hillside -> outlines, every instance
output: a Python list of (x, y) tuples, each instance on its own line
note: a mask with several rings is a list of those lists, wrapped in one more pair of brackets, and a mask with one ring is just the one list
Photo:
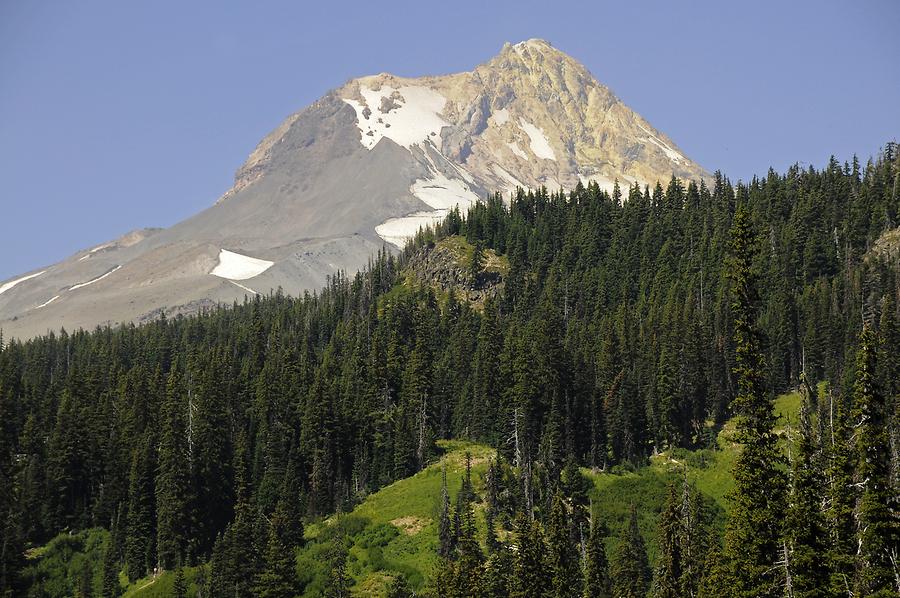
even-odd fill
[[(356, 277), (336, 276), (324, 290), (296, 299), (277, 292), (189, 317), (160, 318), (146, 324), (4, 342), (0, 356), (0, 476), (0, 510), (5, 546), (1, 583), (21, 595), (40, 582), (23, 556), (63, 533), (105, 528), (114, 539), (81, 563), (83, 576), (113, 583), (120, 574), (135, 590), (162, 591), (178, 564), (212, 563), (205, 580), (213, 594), (248, 596), (276, 586), (289, 595), (302, 585), (339, 592), (358, 583), (380, 585), (392, 570), (413, 586), (434, 578), (443, 585), (488, 577), (486, 583), (579, 586), (578, 549), (586, 534), (597, 570), (643, 595), (655, 577), (649, 561), (674, 554), (673, 540), (657, 543), (652, 516), (661, 510), (671, 530), (678, 497), (665, 488), (685, 463), (698, 491), (682, 490), (694, 558), (683, 583), (717, 582), (715, 566), (700, 576), (704, 555), (722, 545), (734, 562), (751, 560), (767, 584), (781, 583), (770, 557), (784, 542), (780, 527), (746, 523), (784, 520), (850, 529), (838, 551), (865, 541), (843, 515), (873, 504), (869, 519), (883, 516), (897, 456), (888, 449), (896, 427), (899, 274), (893, 261), (865, 257), (884, 231), (880, 214), (898, 212), (891, 183), (900, 162), (890, 153), (859, 174), (834, 162), (824, 171), (792, 169), (745, 187), (719, 177), (713, 187), (673, 180), (652, 190), (632, 186), (625, 202), (592, 183), (567, 194), (520, 190), (508, 204), (495, 195), (414, 238), (400, 255), (384, 250)], [(483, 496), (461, 492), (450, 535), (442, 534), (439, 549), (450, 556), (433, 576), (421, 554), (434, 527), (435, 464), (447, 447), (458, 464), (460, 446), (447, 440), (497, 448), (504, 459)], [(789, 429), (772, 414), (768, 399), (806, 380), (826, 380), (829, 393), (808, 402), (809, 416), (834, 428), (791, 424), (792, 456), (805, 467), (784, 469), (778, 432)], [(764, 507), (768, 512), (721, 521), (731, 465), (740, 470), (741, 513)], [(293, 562), (305, 525), (310, 563), (328, 563), (328, 578)], [(415, 508), (390, 511), (377, 501), (395, 491), (414, 496)], [(587, 528), (590, 497), (611, 528)], [(230, 274), (274, 266), (228, 258)], [(343, 532), (355, 542), (348, 555), (327, 545)], [(836, 486), (821, 481), (830, 462), (848, 482)], [(744, 463), (731, 450), (737, 438), (754, 449)], [(531, 561), (512, 559), (511, 539), (524, 545)], [(543, 554), (553, 555), (559, 575), (544, 576)], [(849, 505), (837, 515), (820, 511), (829, 500)], [(856, 552), (827, 565), (844, 572)], [(421, 494), (404, 486), (421, 481), (432, 489)], [(885, 567), (878, 565), (876, 584), (886, 584)], [(498, 550), (487, 559), (481, 542)], [(786, 498), (802, 488), (802, 502)]]
[[(348, 547), (348, 571), (353, 581), (352, 596), (386, 596), (391, 580), (402, 575), (415, 587), (423, 587), (439, 565), (437, 518), (444, 470), (452, 502), (455, 498), (465, 474), (466, 454), (470, 457), (475, 492), (484, 497), (488, 461), (496, 458), (496, 452), (486, 446), (462, 441), (440, 441), (443, 453), (434, 463), (412, 476), (395, 482), (370, 495), (349, 513), (332, 516), (306, 528), (307, 545), (296, 553), (296, 568), (305, 589), (302, 597), (323, 597), (329, 573), (329, 558), (335, 544), (343, 540)], [(716, 449), (666, 451), (652, 457), (647, 465), (635, 469), (604, 472), (581, 469), (593, 485), (590, 494), (594, 515), (605, 521), (611, 530), (607, 549), (613, 552), (616, 534), (627, 524), (629, 505), (634, 504), (639, 512), (639, 524), (652, 562), (656, 559), (658, 519), (669, 484), (686, 476), (714, 506), (717, 525), (721, 526), (729, 504), (724, 496), (733, 485), (731, 474), (738, 448), (730, 439), (734, 422), (727, 422), (719, 432)], [(86, 560), (100, 560), (110, 534), (100, 529), (70, 536), (65, 535), (30, 553), (29, 575), (40, 576), (48, 593), (58, 595), (67, 582), (78, 579)], [(175, 574), (171, 571), (130, 583), (122, 596), (129, 598), (160, 598), (171, 595)], [(801, 394), (791, 393), (778, 396), (776, 407), (782, 431), (796, 421)], [(197, 566), (185, 568), (190, 597), (196, 592)], [(484, 498), (475, 506), (479, 534), (484, 535)], [(91, 584), (100, 584), (99, 576), (92, 574)]]

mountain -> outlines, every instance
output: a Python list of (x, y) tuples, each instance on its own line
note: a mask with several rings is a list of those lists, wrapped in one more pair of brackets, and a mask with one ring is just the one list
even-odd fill
[(190, 312), (280, 287), (292, 295), (320, 288), (337, 269), (355, 273), (383, 246), (400, 247), (421, 226), (440, 221), (455, 205), (464, 209), (498, 190), (508, 194), (519, 187), (558, 189), (592, 181), (609, 190), (616, 179), (623, 185), (664, 183), (673, 175), (688, 179), (706, 178), (706, 172), (682, 153), (674, 142), (621, 102), (580, 63), (540, 39), (505, 45), (498, 55), (469, 72), (436, 77), (404, 78), (383, 74), (354, 79), (284, 121), (262, 141), (236, 173), (234, 185), (213, 206), (169, 228), (136, 231), (114, 241), (78, 253), (61, 262), (14, 278), (0, 285), (0, 327), (7, 336), (26, 338), (63, 326), (70, 329), (108, 323), (139, 322)]
[[(822, 171), (797, 167), (732, 187), (723, 175), (710, 186), (670, 184), (652, 198), (633, 188), (623, 203), (591, 186), (565, 195), (529, 190), (504, 206), (495, 196), (414, 239), (395, 260), (382, 252), (361, 274), (297, 299), (277, 294), (197, 317), (157, 320), (144, 326), (4, 343), (0, 352), (0, 509), (0, 596), (169, 596), (188, 579), (207, 596), (381, 596), (388, 583), (394, 596), (449, 596), (565, 596), (588, 585), (590, 595), (647, 596), (651, 587), (677, 589), (666, 595), (771, 595), (790, 576), (796, 595), (866, 595), (897, 595), (891, 555), (899, 550), (896, 529), (898, 396), (900, 385), (900, 269), (896, 250), (900, 157), (892, 143), (864, 168), (832, 160)], [(225, 253), (211, 270), (237, 278), (277, 267)], [(166, 232), (147, 231), (90, 255), (127, 251)], [(120, 274), (117, 270), (85, 288), (99, 287)]]

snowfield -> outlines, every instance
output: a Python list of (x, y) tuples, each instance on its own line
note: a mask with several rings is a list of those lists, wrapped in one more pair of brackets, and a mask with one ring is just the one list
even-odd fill
[(383, 239), (401, 249), (405, 246), (406, 242), (411, 238), (422, 228), (436, 225), (448, 214), (450, 210), (437, 210), (430, 212), (417, 212), (407, 216), (389, 219), (375, 228), (376, 233)]
[(255, 295), (259, 295), (260, 294), (256, 291), (248, 287), (233, 280), (229, 280), (230, 283), (250, 293)]
[[(440, 172), (427, 151), (424, 154), (430, 165), (431, 177), (417, 180), (409, 188), (412, 194), (434, 210), (430, 212), (421, 211), (401, 217), (389, 219), (375, 227), (375, 231), (384, 240), (402, 249), (408, 239), (412, 238), (420, 228), (435, 225), (445, 218), (454, 207), (458, 207), (463, 214), (480, 199), (462, 180), (449, 178)], [(457, 168), (457, 172), (465, 176), (465, 171)]]
[(60, 297), (60, 295), (55, 295), (47, 301), (35, 307), (35, 309), (39, 309), (44, 307), (52, 303)]
[(644, 140), (650, 142), (659, 147), (665, 153), (668, 158), (677, 164), (679, 164), (684, 160), (684, 156), (663, 142), (644, 127), (637, 123), (636, 124), (640, 129), (650, 136)]
[(123, 266), (118, 265), (113, 268), (100, 276), (86, 282), (77, 284), (72, 286), (67, 290), (71, 291), (76, 290), (93, 284), (109, 276), (118, 270)]
[(489, 119), (489, 123), (497, 126), (501, 126), (507, 123), (510, 117), (508, 109), (501, 109), (494, 112)]
[(89, 250), (84, 256), (80, 257), (78, 261), (82, 261), (87, 259), (91, 257), (95, 253), (101, 250), (112, 246), (114, 243), (106, 243)]
[(357, 125), (361, 132), (361, 144), (371, 151), (384, 136), (409, 150), (413, 145), (430, 140), (439, 143), (441, 128), (450, 124), (440, 116), (446, 102), (446, 98), (428, 87), (416, 86), (408, 86), (395, 89), (389, 86), (384, 86), (377, 92), (361, 84), (359, 88), (364, 103), (351, 99), (344, 98), (345, 102), (353, 107), (357, 114)]
[(42, 274), (47, 271), (42, 271), (24, 276), (19, 278), (0, 285), (0, 295), (7, 291), (11, 289), (20, 283), (36, 277)]
[(230, 280), (246, 280), (255, 277), (269, 269), (275, 263), (270, 261), (259, 259), (222, 249), (219, 254), (219, 262), (216, 266), (210, 273), (215, 276)]
[(527, 160), (529, 156), (520, 148), (516, 142), (508, 142), (506, 144), (515, 155), (521, 158)]
[(523, 183), (510, 173), (499, 165), (493, 163), (492, 169), (496, 174), (507, 182), (506, 190), (513, 194), (514, 194), (518, 186), (524, 189), (528, 189), (528, 186)]
[(541, 159), (545, 159), (556, 160), (555, 154), (546, 136), (542, 130), (523, 118), (520, 118), (520, 125), (530, 139), (530, 147), (535, 156)]
[(458, 205), (463, 212), (467, 211), (469, 207), (478, 201), (478, 196), (474, 193), (461, 181), (453, 179), (449, 179), (440, 173), (436, 173), (431, 179), (419, 179), (411, 187), (412, 194), (435, 210), (443, 210), (448, 211)]

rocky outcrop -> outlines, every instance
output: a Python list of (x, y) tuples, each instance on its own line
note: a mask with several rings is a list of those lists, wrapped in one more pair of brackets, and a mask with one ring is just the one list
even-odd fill
[(451, 239), (425, 245), (415, 252), (407, 263), (407, 271), (411, 273), (418, 282), (429, 285), (446, 293), (454, 292), (460, 300), (468, 301), (476, 305), (481, 305), (489, 298), (497, 296), (502, 293), (506, 271), (505, 259), (498, 256), (491, 250), (484, 251), (484, 265), (475, 276), (471, 270), (471, 247), (459, 238)]
[[(544, 41), (533, 39), (513, 45), (506, 44), (498, 56), (468, 72), (439, 77), (405, 78), (384, 74), (353, 80), (337, 92), (342, 98), (366, 104), (366, 96), (383, 89), (393, 98), (392, 105), (405, 101), (402, 89), (428, 89), (446, 100), (437, 116), (447, 123), (440, 132), (440, 139), (426, 140), (474, 179), (474, 186), (488, 191), (501, 190), (511, 192), (516, 186), (557, 188), (571, 188), (580, 182), (594, 181), (609, 191), (617, 179), (623, 190), (634, 183), (653, 186), (659, 180), (664, 186), (673, 175), (683, 179), (708, 179), (708, 172), (687, 157), (669, 138), (628, 107), (594, 77), (583, 65)], [(382, 107), (365, 105), (376, 118)], [(384, 101), (389, 97), (374, 95)]]

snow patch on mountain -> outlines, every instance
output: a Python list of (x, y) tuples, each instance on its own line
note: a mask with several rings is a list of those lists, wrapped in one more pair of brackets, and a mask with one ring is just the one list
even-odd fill
[(650, 142), (662, 149), (668, 158), (677, 164), (679, 164), (685, 159), (684, 156), (666, 144), (647, 129), (638, 123), (637, 124), (638, 127), (650, 136), (644, 140)]
[(55, 295), (45, 302), (41, 304), (36, 306), (35, 309), (39, 309), (44, 307), (52, 303), (58, 299), (59, 299), (60, 295)]
[(464, 212), (478, 201), (478, 196), (474, 193), (461, 181), (449, 178), (437, 172), (431, 179), (419, 179), (411, 187), (411, 193), (430, 207), (436, 210), (449, 210), (457, 206)]
[(215, 276), (230, 280), (246, 280), (254, 277), (264, 272), (272, 266), (275, 262), (255, 258), (227, 250), (221, 249), (219, 255), (219, 261), (216, 267), (209, 273)]
[(106, 243), (93, 248), (88, 251), (84, 256), (80, 257), (78, 261), (82, 261), (87, 259), (91, 257), (95, 253), (104, 249), (111, 247), (114, 243)]
[(535, 156), (541, 159), (557, 160), (555, 154), (543, 130), (522, 118), (519, 118), (520, 125), (529, 137), (530, 143), (530, 147)]
[(413, 237), (421, 229), (436, 225), (446, 217), (448, 210), (438, 210), (430, 212), (418, 212), (402, 217), (389, 219), (383, 223), (376, 226), (375, 231), (382, 239), (402, 249), (407, 241)]
[(516, 142), (508, 142), (506, 144), (515, 155), (521, 158), (527, 160), (529, 156), (520, 148)]
[(360, 83), (359, 90), (364, 102), (348, 98), (342, 100), (353, 107), (357, 114), (357, 125), (361, 132), (361, 144), (371, 151), (384, 136), (409, 149), (414, 145), (427, 141), (440, 142), (440, 130), (449, 123), (440, 116), (446, 102), (445, 97), (429, 87), (417, 86), (407, 86), (394, 89), (386, 84), (376, 91)]
[(67, 290), (71, 291), (79, 289), (93, 284), (99, 281), (104, 279), (112, 274), (118, 270), (123, 266), (118, 265), (113, 268), (100, 276), (90, 280), (86, 282), (80, 283), (72, 286)]
[(489, 123), (498, 126), (502, 126), (508, 122), (510, 117), (508, 109), (501, 109), (495, 111), (489, 119)]
[(515, 192), (518, 187), (525, 189), (529, 187), (526, 185), (498, 164), (494, 164), (491, 169), (499, 176), (507, 182), (506, 191)]
[[(436, 225), (446, 217), (452, 209), (458, 207), (463, 214), (479, 200), (478, 195), (472, 191), (463, 180), (449, 178), (438, 169), (427, 150), (424, 155), (429, 164), (430, 177), (416, 180), (410, 187), (410, 192), (434, 211), (419, 211), (399, 218), (391, 218), (376, 226), (375, 231), (384, 240), (400, 248), (422, 228)], [(466, 175), (464, 169), (456, 168), (461, 175)]]
[(234, 280), (227, 280), (232, 284), (244, 290), (255, 295), (259, 295), (260, 293), (244, 285), (239, 283)]
[(0, 285), (0, 295), (11, 289), (22, 282), (23, 282), (41, 275), (47, 271), (41, 271), (39, 272), (24, 276), (19, 278)]

